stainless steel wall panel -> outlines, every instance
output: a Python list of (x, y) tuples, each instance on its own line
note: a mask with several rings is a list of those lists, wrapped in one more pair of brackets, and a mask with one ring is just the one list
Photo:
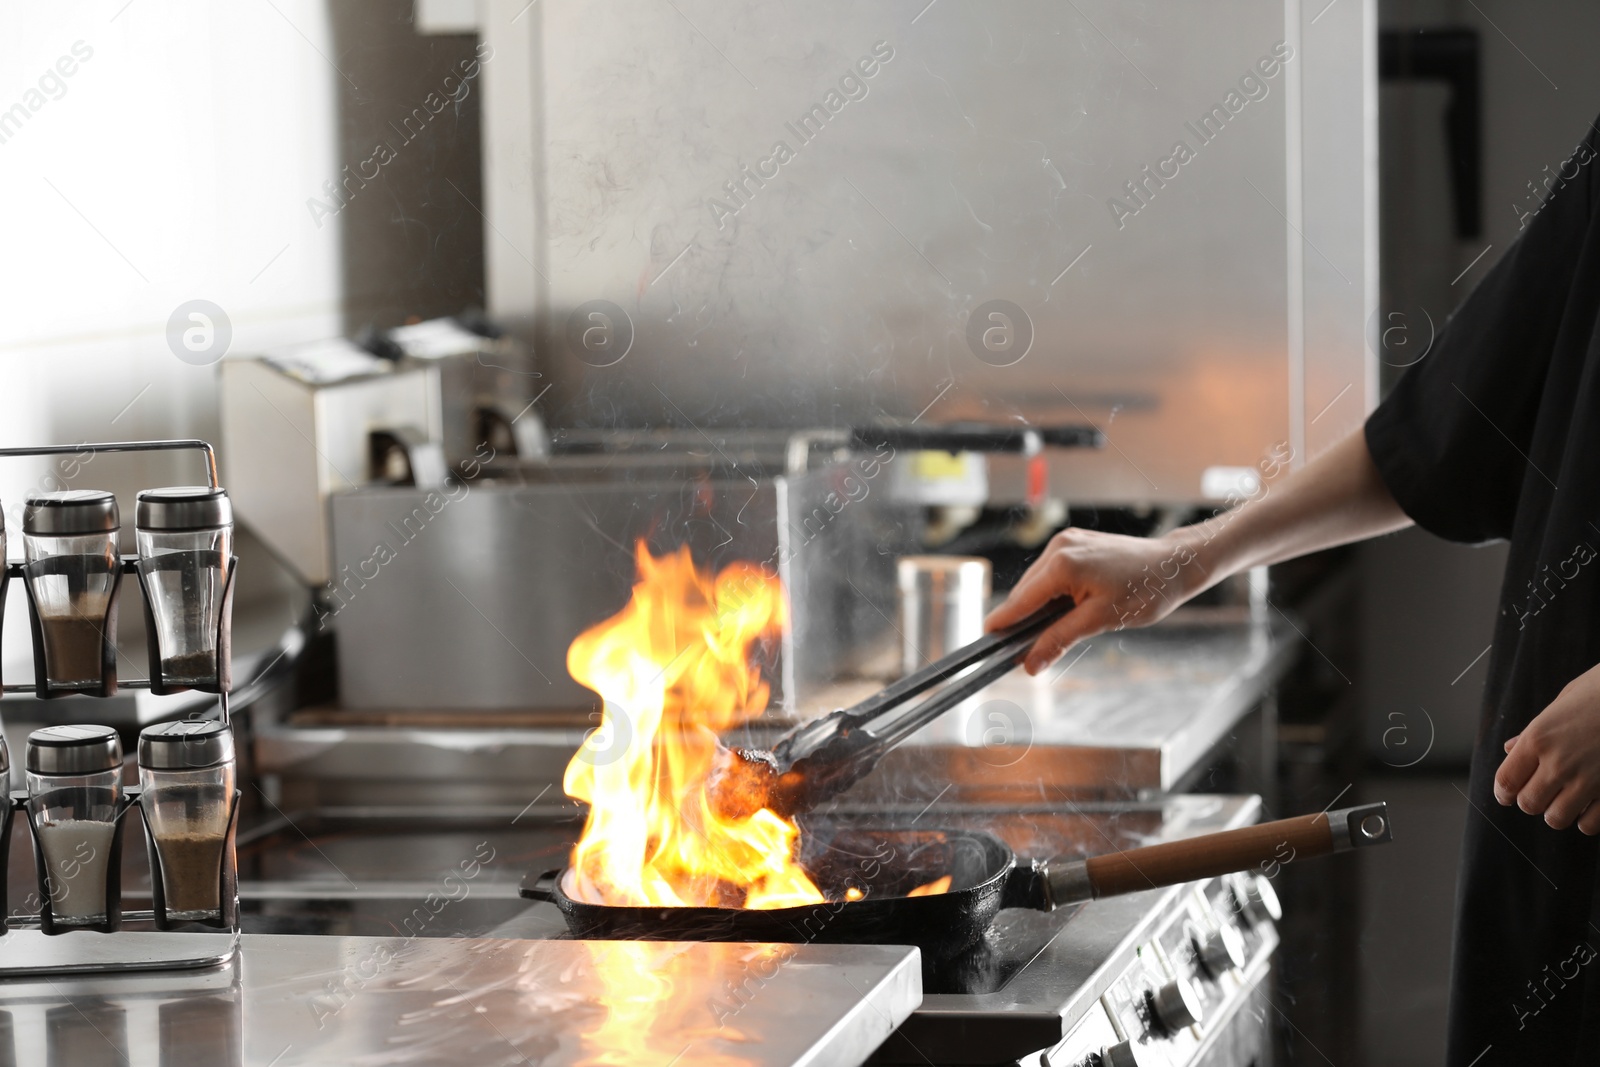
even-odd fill
[(759, 564), (784, 582), (792, 618), (778, 655), (767, 666), (775, 703), (794, 707), (808, 693), (861, 671), (874, 652), (893, 649), (896, 559), (913, 547), (921, 510), (897, 504), (887, 491), (888, 463), (869, 455), (836, 462), (793, 476), (773, 476), (728, 442), (729, 459), (750, 476), (712, 475), (681, 456), (605, 456), (502, 471), (434, 493), (407, 487), (370, 487), (335, 496), (331, 502), (335, 564), (332, 593), (322, 623), (338, 634), (341, 704), (354, 709), (535, 709), (571, 711), (579, 724), (597, 701), (566, 673), (566, 650), (578, 633), (623, 608), (636, 578), (634, 544), (642, 539), (657, 556), (686, 544), (699, 566), (718, 570), (737, 560)]
[(674, 482), (594, 484), (553, 481), (529, 485), (467, 484), (454, 490), (455, 500), (406, 488), (373, 488), (336, 496), (332, 502), (335, 566), (333, 607), (325, 622), (338, 632), (341, 703), (350, 708), (528, 708), (573, 710), (579, 722), (597, 700), (567, 674), (566, 648), (583, 629), (614, 614), (627, 603), (635, 575), (633, 544), (642, 537), (657, 554), (681, 544), (690, 545), (698, 561), (720, 567), (736, 559), (762, 559), (774, 554), (776, 520), (774, 490), (742, 483), (711, 487)]
[[(492, 311), (528, 333), (556, 386), (549, 395), (555, 424), (804, 427), (891, 416), (1099, 422), (1117, 447), (1052, 458), (1052, 480), (1066, 497), (1102, 501), (1197, 500), (1206, 466), (1249, 466), (1290, 433), (1290, 170), (1285, 161), (1300, 114), (1285, 110), (1290, 71), (1303, 78), (1319, 122), (1360, 131), (1365, 114), (1361, 35), (1370, 29), (1366, 5), (1328, 14), (1307, 29), (1308, 54), (1334, 74), (1300, 71), (1301, 53), (1267, 77), (1256, 66), (1287, 38), (1285, 5), (1277, 0), (1222, 0), (1204, 5), (1083, 3), (777, 3), (734, 11), (698, 0), (654, 8), (608, 0), (579, 7), (492, 8), (484, 30), (508, 70), (527, 71), (534, 104), (491, 102), (486, 127), (495, 176), (487, 236)], [(573, 313), (599, 299), (612, 304), (633, 346), (610, 366), (570, 340)], [(1360, 161), (1327, 170), (1334, 210), (1317, 227), (1364, 240)], [(1020, 360), (968, 344), (972, 314), (994, 299), (1011, 303), (1014, 337), (1032, 336)], [(1311, 362), (1350, 331), (1347, 305), (1310, 303), (1337, 323), (1312, 325)], [(1305, 380), (1307, 406), (1348, 370), (1313, 367)], [(1362, 293), (1364, 261), (1340, 244), (1330, 255)], [(1344, 133), (1307, 142), (1309, 153), (1345, 152)], [(1181, 140), (1191, 156), (1158, 176)], [(1214, 106), (1223, 108), (1204, 136), (1195, 131)], [(1323, 202), (1309, 186), (1305, 208), (1315, 216)], [(507, 77), (490, 92), (518, 91)]]

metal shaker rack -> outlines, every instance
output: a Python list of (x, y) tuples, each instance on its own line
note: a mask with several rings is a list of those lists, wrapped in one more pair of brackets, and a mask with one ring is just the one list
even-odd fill
[[(175, 922), (169, 919), (160, 858), (148, 822), (143, 822), (151, 876), (151, 910), (121, 910), (121, 843), (126, 816), (143, 798), (140, 788), (123, 788), (106, 863), (106, 919), (92, 926), (67, 926), (53, 917), (46, 862), (26, 791), (8, 792), (6, 815), (0, 822), (0, 978), (57, 974), (96, 974), (212, 967), (226, 964), (237, 954), (240, 934), (235, 843), (241, 791), (234, 790), (219, 875), (219, 913), (217, 919)], [(231, 654), (231, 613), (237, 557), (229, 556), (219, 616), (216, 685), (178, 685), (166, 679), (148, 581), (156, 561), (124, 554), (115, 572), (102, 636), (100, 685), (90, 689), (67, 689), (50, 685), (42, 626), (24, 562), (6, 562), (0, 569), (0, 614), (11, 577), (21, 580), (28, 595), (34, 666), (34, 681), (0, 685), (0, 696), (27, 693), (47, 701), (69, 696), (109, 698), (120, 689), (147, 689), (159, 696), (188, 690), (216, 694), (215, 716), (225, 725), (230, 724)], [(140, 583), (145, 617), (150, 677), (143, 679), (118, 679), (114, 636), (122, 576), (132, 574)], [(200, 451), (205, 458), (209, 487), (220, 488), (214, 448), (202, 439), (112, 442), (0, 449), (0, 458), (180, 450)], [(38, 879), (39, 914), (9, 915), (6, 870), (12, 827), (19, 812), (29, 824)], [(152, 922), (155, 930), (126, 930), (124, 922)], [(201, 927), (202, 932), (168, 936), (178, 926)]]
[[(123, 555), (110, 596), (107, 620), (102, 633), (102, 680), (100, 688), (92, 690), (71, 690), (55, 688), (48, 683), (42, 629), (30, 587), (23, 583), (29, 597), (35, 671), (33, 683), (5, 683), (0, 688), (5, 693), (31, 693), (43, 700), (72, 695), (114, 696), (118, 688), (147, 689), (161, 696), (190, 689), (217, 694), (221, 722), (229, 723), (228, 692), (231, 687), (231, 609), (237, 558), (230, 558), (221, 611), (221, 623), (216, 644), (218, 660), (216, 687), (170, 685), (164, 678), (152, 603), (146, 584), (151, 562), (136, 555)], [(143, 595), (150, 674), (146, 679), (118, 680), (114, 632), (123, 576), (131, 574), (138, 579)], [(197, 439), (124, 442), (0, 449), (0, 458), (71, 454), (187, 450), (201, 451), (205, 457), (210, 488), (219, 488), (215, 452), (210, 443)], [(3, 608), (10, 579), (25, 579), (25, 562), (7, 562), (0, 576), (0, 612)]]

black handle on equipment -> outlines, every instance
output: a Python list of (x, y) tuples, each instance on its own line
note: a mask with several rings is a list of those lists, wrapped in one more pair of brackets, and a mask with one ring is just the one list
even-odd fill
[(1002, 889), (1000, 909), (1022, 908), (1047, 912), (1054, 908), (1047, 886), (1047, 866), (1039, 860), (1024, 860), (1019, 858), (1008, 871)]
[(1105, 437), (1098, 429), (1087, 425), (1032, 426), (976, 423), (948, 423), (925, 425), (882, 425), (853, 427), (850, 436), (851, 447), (856, 450), (872, 450), (886, 445), (897, 450), (962, 452), (1025, 453), (1036, 447), (1077, 448), (1104, 448)]
[(524, 878), (519, 888), (519, 895), (524, 898), (555, 903), (561, 869), (546, 871), (536, 876), (530, 875)]

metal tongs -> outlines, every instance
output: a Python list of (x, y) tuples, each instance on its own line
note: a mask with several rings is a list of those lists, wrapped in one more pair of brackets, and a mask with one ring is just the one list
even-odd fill
[[(899, 680), (862, 701), (796, 727), (781, 736), (771, 750), (736, 749), (713, 778), (712, 789), (724, 811), (750, 811), (766, 807), (785, 817), (801, 813), (840, 793), (871, 772), (885, 753), (943, 714), (1014, 669), (1033, 640), (1074, 607), (1070, 598), (1059, 598), (1012, 628), (985, 636)], [(937, 693), (905, 711), (907, 702), (942, 684)]]

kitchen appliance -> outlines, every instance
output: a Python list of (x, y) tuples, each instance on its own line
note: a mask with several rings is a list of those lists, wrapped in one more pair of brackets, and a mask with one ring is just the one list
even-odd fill
[(400, 326), (371, 338), (368, 347), (378, 355), (432, 368), (438, 377), (439, 431), (444, 453), (454, 463), (471, 457), (481, 444), (489, 441), (497, 451), (530, 459), (546, 459), (551, 451), (547, 429), (533, 402), (544, 387), (526, 349), (480, 314), (470, 313), (462, 316), (429, 320)]
[(326, 515), (327, 502), (334, 493), (375, 479), (372, 433), (387, 432), (392, 441), (404, 442), (410, 473), (424, 488), (439, 488), (447, 471), (441, 440), (443, 418), (436, 367), (396, 365), (341, 339), (296, 346), (258, 359), (226, 359), (220, 364), (219, 405), (231, 496), (240, 514), (270, 549), (310, 586), (326, 584), (333, 575), (331, 543)]

